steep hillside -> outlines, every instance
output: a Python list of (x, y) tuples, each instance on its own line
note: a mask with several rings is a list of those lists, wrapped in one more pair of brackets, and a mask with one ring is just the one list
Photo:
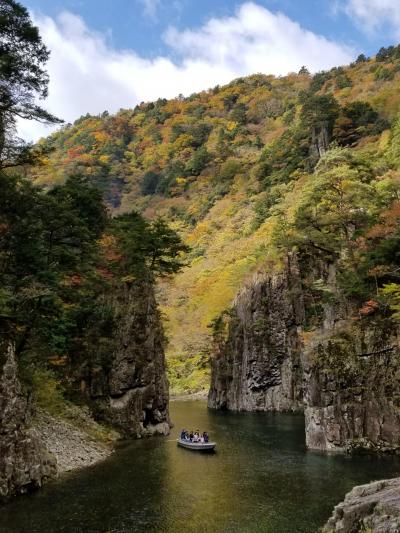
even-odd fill
[(172, 389), (178, 392), (205, 388), (208, 383), (208, 362), (210, 355), (210, 326), (229, 305), (240, 288), (258, 270), (279, 271), (282, 264), (282, 246), (276, 241), (282, 229), (279, 212), (290, 216), (291, 208), (308, 182), (320, 157), (328, 150), (332, 142), (347, 150), (359, 163), (349, 162), (350, 167), (368, 168), (368, 180), (380, 178), (383, 186), (392, 187), (397, 178), (397, 145), (393, 141), (389, 151), (390, 129), (400, 108), (400, 49), (381, 49), (376, 58), (368, 59), (361, 55), (354, 64), (311, 76), (304, 67), (299, 73), (279, 78), (258, 74), (188, 97), (142, 104), (133, 110), (121, 110), (119, 114), (83, 117), (42, 142), (43, 147), (51, 149), (42, 166), (32, 169), (36, 182), (46, 186), (75, 174), (84, 175), (101, 188), (114, 214), (136, 209), (149, 218), (165, 217), (192, 248), (187, 258), (188, 267), (171, 282), (160, 285), (160, 295), (170, 342), (167, 355)]

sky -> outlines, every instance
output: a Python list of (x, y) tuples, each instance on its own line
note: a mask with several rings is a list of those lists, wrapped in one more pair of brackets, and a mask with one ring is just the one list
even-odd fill
[[(29, 10), (51, 54), (47, 67), (50, 76), (49, 97), (42, 105), (68, 123), (87, 113), (98, 114), (104, 111), (115, 112), (122, 108), (131, 108), (140, 102), (185, 95), (228, 82), (238, 77), (259, 72), (278, 75), (296, 72), (304, 65), (314, 72), (350, 62), (360, 54), (373, 55), (381, 47), (400, 42), (400, 0), (127, 0), (20, 0)], [(25, 121), (19, 124), (19, 134), (28, 140), (35, 140), (52, 131), (39, 124)]]

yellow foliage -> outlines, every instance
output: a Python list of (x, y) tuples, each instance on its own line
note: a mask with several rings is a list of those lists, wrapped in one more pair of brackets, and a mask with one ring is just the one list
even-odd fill
[(176, 139), (172, 145), (174, 150), (174, 151), (178, 151), (182, 149), (183, 148), (192, 146), (194, 140), (193, 136), (190, 135), (185, 133), (181, 135)]
[(100, 143), (103, 143), (107, 141), (110, 137), (109, 135), (102, 131), (96, 131), (92, 134), (96, 140), (97, 141)]
[[(91, 176), (91, 181), (109, 179), (111, 188), (115, 187), (114, 177), (122, 177), (125, 183), (120, 205), (114, 212), (122, 213), (136, 209), (149, 218), (166, 217), (192, 248), (186, 268), (171, 281), (160, 284), (160, 296), (166, 318), (167, 335), (170, 339), (167, 355), (174, 379), (187, 364), (191, 374), (182, 379), (183, 387), (191, 387), (194, 381), (204, 379), (205, 373), (198, 373), (197, 362), (209, 343), (209, 322), (229, 306), (242, 285), (261, 269), (279, 269), (281, 258), (271, 239), (277, 227), (276, 217), (271, 216), (254, 230), (254, 208), (258, 201), (268, 198), (269, 192), (260, 193), (255, 171), (264, 145), (271, 145), (288, 127), (284, 112), (293, 105), (294, 120), (299, 119), (301, 107), (297, 94), (308, 87), (311, 78), (294, 74), (280, 78), (258, 74), (233, 82), (226, 86), (204, 91), (186, 100), (177, 98), (162, 104), (160, 108), (143, 104), (134, 111), (127, 110), (109, 118), (91, 117), (80, 120), (70, 128), (53, 136), (58, 148), (43, 160), (44, 166), (34, 170), (34, 180), (40, 184), (61, 183), (77, 164), (80, 172)], [(330, 87), (341, 104), (362, 99), (368, 102), (390, 121), (400, 109), (400, 83), (398, 76), (390, 83), (376, 82), (369, 62), (344, 69), (354, 84), (339, 91), (334, 83)], [(210, 135), (203, 145), (212, 156), (211, 164), (195, 176), (183, 177), (181, 172), (198, 148), (198, 139), (188, 133), (182, 133), (172, 142), (172, 132), (179, 132), (176, 125), (183, 125), (182, 132), (193, 131), (200, 122), (211, 128)], [(283, 191), (282, 201), (274, 207), (275, 212), (283, 212), (289, 222), (293, 217), (296, 201), (309, 176), (299, 172)], [(156, 188), (154, 194), (144, 196), (140, 193), (144, 175), (148, 170), (158, 174), (161, 180), (169, 181), (169, 169), (175, 164), (166, 194)], [(378, 137), (367, 137), (356, 147), (360, 154), (383, 153), (389, 144), (389, 131)], [(232, 119), (232, 112), (237, 104), (246, 104), (246, 116), (249, 121), (244, 128)], [(240, 169), (228, 179), (223, 179), (224, 162), (231, 158), (238, 161)], [(103, 251), (110, 260), (118, 260), (118, 250), (114, 242), (102, 242)], [(101, 164), (111, 165), (109, 178), (105, 178)], [(102, 153), (106, 142), (108, 155)]]
[(390, 140), (390, 130), (384, 130), (386, 131), (382, 132), (379, 143), (379, 148), (381, 152), (383, 152), (388, 148)]

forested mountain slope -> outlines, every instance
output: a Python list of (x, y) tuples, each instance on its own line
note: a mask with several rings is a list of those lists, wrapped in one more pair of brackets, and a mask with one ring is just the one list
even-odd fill
[[(305, 67), (298, 73), (279, 78), (258, 74), (188, 97), (142, 104), (131, 110), (122, 110), (115, 115), (85, 116), (41, 142), (42, 147), (50, 150), (40, 165), (29, 170), (37, 183), (47, 187), (76, 174), (87, 177), (102, 189), (110, 208), (116, 214), (137, 210), (149, 218), (165, 217), (192, 248), (187, 257), (188, 267), (171, 281), (160, 286), (160, 297), (167, 320), (169, 373), (173, 391), (194, 390), (207, 386), (211, 325), (218, 326), (218, 316), (229, 308), (236, 293), (257, 270), (278, 271), (287, 250), (306, 243), (308, 254), (336, 254), (352, 259), (343, 263), (343, 284), (361, 306), (376, 293), (376, 286), (397, 280), (387, 273), (392, 271), (393, 241), (397, 241), (400, 150), (399, 143), (400, 128), (396, 121), (400, 106), (400, 47), (389, 47), (370, 59), (360, 56), (354, 64), (311, 76)], [(323, 162), (317, 167), (320, 158), (330, 149)], [(337, 185), (342, 203), (337, 203)], [(378, 252), (373, 251), (382, 239)]]

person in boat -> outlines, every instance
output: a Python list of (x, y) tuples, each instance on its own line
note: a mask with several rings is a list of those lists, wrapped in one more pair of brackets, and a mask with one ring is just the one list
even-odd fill
[(180, 438), (181, 440), (185, 440), (186, 432), (186, 430), (184, 429), (182, 429), (180, 434)]
[(210, 442), (209, 441), (209, 437), (207, 432), (203, 432), (202, 439), (203, 437), (203, 442), (206, 443)]
[(194, 435), (193, 430), (192, 430), (189, 435), (189, 439), (192, 443), (193, 441)]

